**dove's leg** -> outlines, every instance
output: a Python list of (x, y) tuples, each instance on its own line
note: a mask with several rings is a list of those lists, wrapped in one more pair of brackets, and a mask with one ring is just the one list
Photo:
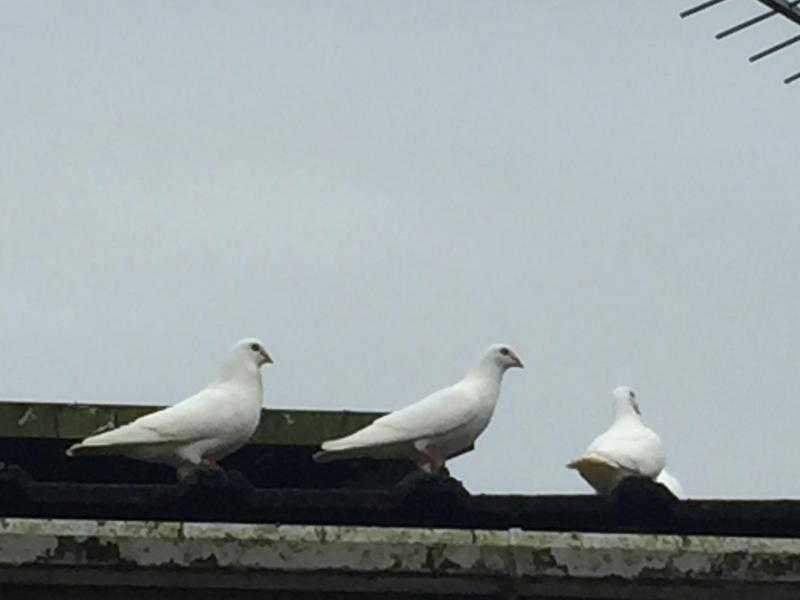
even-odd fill
[(178, 480), (182, 480), (188, 477), (196, 470), (195, 466), (189, 463), (184, 463), (179, 466), (176, 469)]
[(216, 471), (222, 471), (224, 470), (218, 463), (215, 458), (204, 458), (204, 464), (210, 469)]
[(417, 463), (420, 469), (429, 473), (438, 473), (444, 465), (445, 462), (440, 452), (435, 447), (427, 447), (418, 450), (422, 455)]
[(183, 479), (206, 464), (195, 445), (189, 445), (176, 448), (175, 454), (178, 460), (176, 466), (179, 479)]

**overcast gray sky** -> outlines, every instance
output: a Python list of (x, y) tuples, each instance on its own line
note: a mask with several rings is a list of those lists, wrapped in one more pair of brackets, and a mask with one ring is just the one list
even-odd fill
[(505, 341), (517, 348), (528, 368), (507, 373), (496, 417), (472, 453), (449, 464), (472, 491), (589, 491), (575, 473), (563, 467), (611, 422), (610, 390), (622, 382), (637, 387), (644, 415), (666, 443), (670, 468), (694, 496), (800, 497), (798, 427), (800, 321), (798, 155), (800, 83), (785, 87), (781, 78), (800, 70), (800, 47), (750, 66), (745, 57), (795, 33), (792, 24), (776, 19), (721, 43), (712, 34), (764, 10), (755, 0), (734, 0), (687, 21), (676, 16), (691, 0), (584, 2), (4, 2), (0, 14), (0, 285), (0, 396), (97, 402), (174, 403), (204, 386), (227, 348), (240, 336), (261, 336), (276, 361), (264, 374), (268, 407), (395, 409), (458, 379), (490, 342)]

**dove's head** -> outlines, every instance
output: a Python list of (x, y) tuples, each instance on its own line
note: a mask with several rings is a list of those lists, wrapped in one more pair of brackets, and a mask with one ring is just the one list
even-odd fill
[(254, 338), (247, 338), (239, 341), (235, 344), (231, 352), (232, 357), (247, 364), (253, 364), (257, 368), (273, 361), (261, 342)]
[(494, 344), (488, 348), (483, 358), (482, 362), (488, 362), (497, 366), (503, 371), (515, 367), (524, 368), (522, 361), (511, 347), (506, 344)]
[(640, 409), (637, 400), (635, 391), (630, 386), (619, 386), (613, 390), (613, 394), (617, 408), (617, 413), (620, 414), (620, 412), (629, 413), (632, 409), (637, 415), (641, 415)]

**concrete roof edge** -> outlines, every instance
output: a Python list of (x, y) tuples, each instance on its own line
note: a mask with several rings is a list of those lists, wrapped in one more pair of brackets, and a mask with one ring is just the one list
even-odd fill
[(116, 521), (0, 518), (0, 581), (15, 568), (129, 568), (224, 572), (328, 573), (370, 575), (528, 579), (534, 578), (592, 580), (612, 578), (694, 584), (717, 583), (800, 583), (800, 539), (556, 532), (429, 529), (425, 528)]

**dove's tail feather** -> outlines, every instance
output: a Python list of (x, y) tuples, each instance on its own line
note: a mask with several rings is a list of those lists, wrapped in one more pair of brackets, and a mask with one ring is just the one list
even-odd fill
[(574, 469), (578, 471), (583, 479), (587, 481), (595, 490), (602, 494), (609, 494), (624, 475), (624, 471), (617, 462), (603, 455), (592, 452), (576, 459), (567, 464), (567, 468)]
[(398, 454), (402, 455), (403, 453), (397, 450), (395, 446), (382, 446), (360, 447), (346, 448), (339, 450), (334, 450), (326, 448), (324, 443), (322, 449), (313, 455), (313, 459), (319, 463), (323, 463), (360, 458), (390, 458)]
[(347, 450), (363, 447), (369, 444), (359, 443), (358, 440), (357, 433), (343, 438), (325, 441), (321, 445), (322, 450), (329, 453), (341, 452)]
[(391, 444), (393, 445), (375, 446), (363, 448), (359, 447), (348, 449), (335, 451), (323, 450), (316, 452), (313, 456), (314, 461), (320, 463), (326, 463), (343, 460), (347, 460), (363, 458), (380, 459), (401, 459), (416, 460), (417, 453), (406, 445)]
[(95, 455), (107, 455), (124, 454), (124, 447), (117, 445), (89, 445), (81, 443), (77, 443), (68, 448), (66, 451), (67, 456), (72, 457)]
[(413, 447), (413, 441), (400, 439), (391, 435), (386, 435), (384, 429), (370, 426), (347, 437), (322, 442), (321, 450), (313, 455), (314, 460), (321, 463), (358, 458), (375, 458), (379, 459), (398, 458), (407, 458), (414, 459), (416, 451)]
[(591, 468), (595, 466), (618, 469), (620, 468), (619, 464), (612, 460), (600, 454), (594, 453), (589, 453), (572, 461), (567, 464), (567, 468), (579, 470), (583, 468)]
[(321, 450), (312, 455), (315, 462), (321, 463), (325, 463), (332, 462), (338, 460), (343, 460), (348, 458), (352, 458), (356, 457), (352, 454), (349, 456), (344, 452), (333, 452)]
[(122, 427), (91, 436), (67, 449), (66, 453), (69, 457), (91, 455), (138, 454), (145, 455), (153, 451), (162, 450), (167, 447), (176, 447), (186, 442), (186, 440), (166, 439), (154, 431), (132, 423)]
[(72, 457), (96, 454), (113, 454), (117, 452), (113, 446), (88, 446), (81, 443), (76, 443), (69, 447), (65, 452), (67, 456)]
[(412, 442), (417, 438), (405, 431), (386, 426), (380, 420), (345, 437), (322, 442), (321, 449), (328, 452), (339, 452), (360, 449), (367, 450)]
[(66, 453), (68, 457), (91, 456), (114, 455), (125, 455), (145, 459), (150, 455), (155, 455), (162, 454), (165, 450), (177, 448), (180, 444), (175, 442), (146, 443), (141, 441), (140, 443), (86, 444), (88, 443), (77, 443), (67, 449)]
[(679, 480), (670, 474), (665, 467), (655, 480), (658, 484), (659, 483), (665, 487), (677, 498), (682, 499), (685, 495), (684, 489)]

